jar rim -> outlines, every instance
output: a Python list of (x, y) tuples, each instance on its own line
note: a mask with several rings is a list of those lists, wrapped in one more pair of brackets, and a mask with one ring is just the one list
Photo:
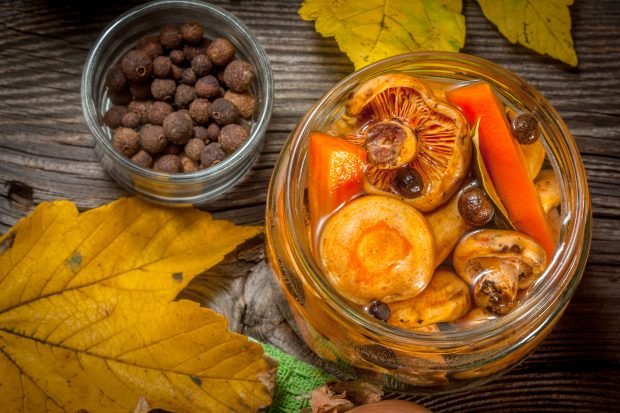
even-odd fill
[[(578, 149), (566, 125), (555, 110), (544, 97), (529, 84), (507, 69), (481, 58), (461, 53), (443, 52), (417, 52), (393, 57), (372, 64), (348, 76), (333, 87), (309, 110), (291, 135), (283, 150), (292, 154), (286, 165), (276, 165), (293, 171), (303, 169), (305, 158), (304, 143), (312, 130), (312, 123), (326, 105), (332, 104), (351, 90), (362, 80), (383, 73), (398, 71), (398, 67), (414, 64), (436, 65), (439, 72), (445, 74), (453, 70), (462, 75), (483, 71), (489, 74), (485, 77), (504, 88), (510, 86), (520, 94), (529, 96), (535, 101), (539, 110), (536, 115), (544, 119), (547, 132), (562, 159), (549, 159), (556, 171), (562, 166), (562, 174), (557, 174), (562, 191), (562, 228), (554, 257), (525, 300), (509, 313), (496, 319), (460, 330), (425, 333), (401, 329), (366, 317), (359, 310), (354, 308), (330, 286), (325, 277), (321, 275), (320, 265), (307, 248), (307, 235), (299, 232), (299, 214), (293, 213), (303, 208), (303, 197), (293, 198), (303, 187), (303, 173), (288, 173), (284, 179), (284, 231), (294, 247), (289, 249), (298, 268), (306, 273), (315, 291), (349, 322), (359, 325), (367, 335), (378, 337), (383, 341), (397, 345), (406, 340), (406, 344), (428, 346), (438, 349), (461, 347), (494, 339), (511, 328), (529, 326), (524, 331), (522, 343), (527, 341), (554, 319), (564, 308), (572, 296), (581, 278), (589, 250), (591, 234), (590, 224), (591, 220), (589, 192), (585, 172)], [(559, 278), (561, 289), (557, 285)], [(560, 160), (565, 162), (558, 166)]]
[[(97, 38), (85, 61), (81, 79), (81, 99), (83, 114), (90, 132), (106, 154), (134, 174), (153, 180), (189, 184), (202, 181), (207, 178), (217, 179), (233, 170), (253, 152), (259, 150), (270, 120), (273, 106), (273, 75), (268, 55), (256, 37), (242, 21), (231, 13), (218, 6), (197, 0), (156, 0), (135, 7), (120, 15), (107, 25)], [(262, 97), (256, 117), (251, 124), (250, 134), (241, 147), (228, 156), (221, 162), (208, 168), (189, 173), (171, 173), (159, 172), (139, 166), (121, 154), (112, 146), (111, 141), (104, 132), (105, 125), (100, 123), (93, 93), (96, 66), (102, 49), (118, 30), (136, 20), (150, 14), (171, 7), (175, 7), (201, 10), (224, 22), (227, 27), (231, 27), (245, 39), (258, 63), (257, 74), (265, 85)]]

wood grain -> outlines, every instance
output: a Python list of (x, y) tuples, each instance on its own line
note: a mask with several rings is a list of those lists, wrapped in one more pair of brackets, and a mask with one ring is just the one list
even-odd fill
[[(506, 66), (536, 87), (561, 114), (576, 139), (588, 174), (593, 210), (593, 239), (589, 262), (579, 289), (556, 329), (529, 358), (503, 377), (468, 393), (416, 398), (435, 412), (517, 412), (611, 411), (620, 409), (620, 352), (620, 269), (620, 35), (620, 2), (611, 0), (577, 1), (571, 8), (574, 41), (580, 62), (576, 69), (507, 42), (486, 19), (475, 2), (466, 0), (464, 10), (467, 20), (467, 47), (463, 50)], [(111, 19), (137, 3), (116, 1), (0, 1), (0, 32), (0, 234), (44, 200), (71, 198), (83, 211), (127, 194), (104, 173), (93, 151), (94, 142), (85, 125), (80, 106), (80, 77), (84, 59), (99, 32)], [(206, 207), (217, 216), (241, 223), (263, 223), (266, 190), (273, 165), (284, 140), (305, 111), (334, 84), (352, 71), (352, 66), (333, 41), (317, 35), (311, 23), (301, 21), (296, 14), (299, 2), (284, 0), (248, 1), (215, 1), (238, 16), (254, 31), (270, 56), (275, 78), (275, 107), (262, 154), (247, 178), (237, 189)], [(312, 363), (322, 364), (299, 340), (288, 322), (287, 309), (263, 259), (262, 238), (256, 238), (228, 257), (224, 262), (196, 280), (184, 294), (216, 308), (229, 317), (231, 328), (270, 342)]]

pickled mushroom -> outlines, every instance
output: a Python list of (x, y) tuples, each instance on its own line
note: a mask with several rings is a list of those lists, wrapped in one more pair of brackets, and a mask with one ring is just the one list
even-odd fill
[(451, 269), (441, 268), (436, 271), (427, 287), (419, 294), (413, 298), (407, 300), (391, 303), (391, 314), (388, 323), (397, 327), (408, 329), (413, 329), (437, 323), (454, 321), (466, 314), (470, 308), (469, 286), (455, 273)]
[(473, 293), (476, 304), (490, 313), (501, 315), (508, 313), (515, 305), (518, 290), (529, 287), (546, 268), (546, 254), (543, 248), (532, 238), (516, 231), (489, 229), (483, 229), (468, 234), (462, 238), (455, 248), (453, 256), (453, 265), (460, 277), (473, 287)]
[(436, 98), (429, 87), (422, 80), (403, 74), (387, 74), (370, 80), (360, 86), (352, 95), (346, 105), (346, 115), (357, 118), (358, 130), (346, 138), (350, 141), (364, 147), (369, 154), (364, 173), (365, 178), (364, 189), (369, 193), (396, 196), (423, 212), (431, 211), (446, 202), (454, 193), (467, 172), (471, 157), (471, 143), (467, 121), (456, 108)]
[(356, 303), (365, 305), (375, 299), (388, 303), (413, 297), (425, 288), (433, 275), (435, 254), (433, 237), (425, 218), (414, 208), (395, 198), (382, 196), (370, 195), (353, 200), (335, 213), (326, 223), (321, 235), (319, 253), (327, 277), (335, 289), (345, 297)]
[(561, 192), (557, 178), (553, 170), (549, 169), (541, 170), (534, 182), (542, 206), (545, 213), (549, 213), (553, 209), (559, 206), (561, 202)]

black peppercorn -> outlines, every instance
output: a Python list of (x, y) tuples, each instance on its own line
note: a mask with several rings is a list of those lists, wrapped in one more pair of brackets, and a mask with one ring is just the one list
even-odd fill
[(534, 143), (539, 139), (541, 132), (538, 121), (529, 113), (520, 113), (511, 120), (511, 124), (514, 135), (518, 142), (525, 145)]
[(189, 113), (192, 118), (196, 123), (200, 124), (204, 124), (210, 120), (212, 110), (211, 107), (211, 103), (206, 99), (199, 98), (192, 101), (189, 107)]
[(201, 41), (204, 33), (204, 29), (199, 23), (195, 22), (187, 22), (180, 27), (180, 30), (183, 40), (189, 43), (196, 43)]
[(176, 173), (181, 172), (182, 166), (181, 161), (177, 155), (164, 155), (156, 160), (153, 165), (153, 170), (159, 172)]
[(179, 84), (176, 89), (174, 100), (178, 108), (186, 108), (196, 97), (196, 92), (194, 87), (184, 84)]
[(379, 300), (372, 300), (365, 309), (368, 314), (380, 320), (380, 321), (387, 322), (391, 314), (391, 311), (389, 305)]
[(212, 63), (206, 55), (202, 54), (198, 54), (198, 55), (194, 57), (191, 61), (191, 67), (198, 78), (199, 77), (205, 76), (209, 74), (212, 68)]
[(186, 113), (179, 111), (166, 115), (163, 124), (165, 135), (172, 143), (179, 144), (184, 144), (192, 137), (193, 131), (193, 125), (191, 117)]
[(145, 168), (151, 168), (153, 164), (153, 161), (152, 156), (145, 151), (143, 150), (139, 150), (136, 154), (131, 157), (131, 160), (136, 164)]
[(216, 38), (209, 44), (206, 51), (209, 58), (213, 64), (222, 66), (227, 64), (233, 59), (236, 52), (236, 48), (228, 39), (222, 38)]
[(220, 132), (218, 139), (218, 141), (225, 153), (229, 154), (233, 152), (241, 146), (245, 142), (249, 135), (247, 130), (241, 126), (236, 124), (230, 124), (223, 127)]
[(165, 56), (157, 56), (153, 61), (153, 73), (155, 77), (160, 78), (166, 78), (170, 75), (172, 66), (171, 60)]
[(195, 86), (196, 92), (199, 97), (206, 98), (216, 97), (219, 93), (220, 86), (218, 81), (213, 75), (208, 75), (197, 80)]
[(119, 127), (114, 131), (112, 139), (112, 145), (127, 157), (130, 157), (137, 153), (140, 147), (138, 135), (136, 131), (132, 129), (123, 127)]
[(147, 79), (150, 75), (152, 71), (152, 61), (148, 54), (143, 50), (138, 49), (129, 51), (122, 59), (121, 64), (123, 73), (130, 82), (140, 82)]
[(234, 60), (227, 65), (223, 75), (224, 83), (232, 90), (236, 92), (244, 92), (249, 90), (254, 78), (254, 74), (253, 67), (246, 60)]
[(115, 129), (122, 125), (122, 120), (123, 116), (127, 113), (127, 107), (118, 105), (114, 105), (107, 110), (103, 118), (103, 122), (110, 128)]
[(222, 148), (220, 144), (216, 142), (212, 142), (205, 146), (205, 147), (202, 151), (200, 161), (201, 159), (201, 167), (204, 168), (209, 167), (220, 162), (224, 159), (226, 155)]
[(156, 125), (162, 125), (165, 117), (169, 114), (173, 112), (173, 107), (169, 104), (165, 102), (159, 101), (154, 102), (152, 107), (148, 114), (148, 120), (151, 124)]
[(121, 66), (117, 65), (110, 69), (106, 77), (106, 85), (109, 90), (115, 92), (119, 92), (124, 90), (128, 86), (128, 81), (126, 77), (123, 73)]
[(139, 134), (139, 138), (140, 144), (145, 151), (149, 153), (154, 154), (158, 153), (164, 150), (164, 149), (168, 143), (168, 141), (165, 136), (163, 127), (156, 125), (146, 124), (140, 129)]
[(140, 124), (141, 122), (140, 115), (134, 112), (128, 112), (123, 115), (121, 122), (123, 127), (131, 128), (133, 129), (137, 128)]
[(154, 98), (158, 100), (167, 101), (172, 101), (174, 95), (176, 90), (176, 82), (172, 79), (154, 79), (151, 85), (151, 93)]
[(182, 36), (178, 28), (172, 25), (166, 25), (161, 28), (159, 36), (159, 40), (162, 46), (167, 49), (173, 49), (177, 47), (181, 44), (182, 40)]
[(233, 103), (226, 99), (222, 98), (218, 98), (213, 102), (212, 107), (212, 111), (211, 115), (214, 120), (220, 125), (227, 125), (232, 123), (236, 120), (239, 115), (238, 111), (236, 107)]

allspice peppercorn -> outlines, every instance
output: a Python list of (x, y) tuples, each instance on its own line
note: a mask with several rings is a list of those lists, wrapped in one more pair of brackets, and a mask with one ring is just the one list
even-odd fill
[(220, 133), (220, 128), (218, 124), (214, 122), (211, 122), (207, 128), (207, 138), (212, 141), (217, 141)]
[(208, 42), (203, 38), (202, 40), (195, 44), (184, 44), (183, 51), (187, 60), (191, 61), (194, 57), (200, 54), (206, 54), (207, 46)]
[(113, 104), (116, 105), (126, 105), (130, 103), (132, 99), (132, 96), (127, 89), (118, 92), (116, 92), (109, 90), (108, 93), (108, 97)]
[(139, 142), (138, 134), (132, 129), (123, 127), (119, 127), (114, 131), (112, 139), (112, 145), (127, 157), (130, 157), (137, 153), (140, 147)]
[(166, 116), (174, 111), (173, 107), (169, 104), (165, 102), (159, 101), (154, 102), (152, 107), (148, 114), (148, 120), (151, 124), (156, 125), (162, 125), (164, 120)]
[(240, 116), (247, 119), (252, 117), (254, 111), (255, 105), (255, 97), (248, 93), (239, 93), (229, 90), (224, 93), (224, 98), (232, 102), (237, 108), (239, 112)]
[(130, 83), (129, 90), (131, 94), (135, 99), (140, 100), (147, 100), (152, 97), (151, 92), (151, 86), (149, 82), (145, 81), (146, 82), (134, 83)]
[(184, 64), (186, 60), (186, 57), (183, 51), (178, 49), (175, 49), (170, 52), (169, 56), (171, 60), (172, 63), (179, 66)]
[(182, 40), (182, 36), (178, 28), (172, 25), (166, 25), (161, 28), (159, 36), (159, 40), (162, 46), (166, 49), (175, 49), (181, 44)]
[(204, 168), (209, 167), (213, 165), (222, 161), (226, 156), (220, 144), (216, 142), (212, 142), (205, 146), (205, 147), (202, 151), (200, 161), (201, 159), (201, 167)]
[(151, 41), (143, 44), (142, 46), (138, 45), (138, 49), (145, 51), (149, 56), (151, 59), (155, 59), (157, 57), (162, 55), (163, 54), (163, 50), (160, 43), (157, 41)]
[(196, 123), (200, 124), (204, 124), (210, 120), (212, 109), (211, 103), (207, 99), (199, 98), (191, 102), (189, 109), (189, 113), (191, 117)]
[(245, 142), (249, 135), (247, 130), (241, 126), (237, 124), (230, 124), (225, 126), (221, 129), (218, 141), (226, 154), (229, 154), (233, 152), (241, 146)]
[(171, 71), (172, 78), (177, 81), (181, 79), (184, 69), (178, 65), (172, 64)]
[(236, 48), (228, 39), (224, 38), (216, 38), (207, 46), (206, 54), (213, 64), (221, 66), (225, 65), (232, 61), (236, 52)]
[(176, 173), (181, 172), (182, 165), (180, 160), (177, 155), (164, 155), (155, 161), (153, 165), (153, 170), (159, 172)]
[(183, 71), (179, 80), (179, 83), (184, 84), (191, 86), (194, 86), (197, 80), (197, 77), (192, 68), (185, 68), (187, 69), (183, 69)]
[(225, 68), (223, 76), (224, 82), (230, 89), (236, 92), (244, 92), (249, 90), (250, 86), (254, 79), (254, 72), (252, 66), (247, 61), (238, 59), (231, 62)]
[(173, 79), (154, 79), (151, 85), (151, 93), (154, 98), (158, 100), (168, 101), (172, 101), (174, 95), (177, 87), (176, 83)]
[(198, 78), (199, 77), (205, 76), (209, 74), (212, 68), (212, 64), (208, 57), (204, 54), (199, 54), (191, 60), (191, 67)]
[(119, 92), (125, 89), (128, 85), (128, 81), (122, 70), (121, 66), (117, 65), (108, 71), (106, 78), (106, 86), (110, 91)]
[(144, 50), (134, 49), (125, 54), (121, 61), (121, 66), (123, 73), (130, 82), (140, 82), (147, 79), (151, 75), (152, 69), (152, 61), (148, 54)]
[(153, 164), (153, 160), (152, 156), (145, 151), (143, 150), (139, 150), (136, 154), (131, 157), (131, 160), (136, 164), (142, 167), (147, 168), (151, 168)]
[(191, 138), (185, 146), (184, 151), (187, 156), (188, 157), (193, 160), (196, 161), (200, 160), (201, 153), (205, 146), (205, 144), (202, 140), (195, 138)]
[(134, 100), (129, 103), (128, 107), (128, 111), (136, 113), (140, 115), (140, 123), (145, 124), (149, 122), (148, 118), (150, 111), (152, 108), (154, 103), (150, 100), (144, 101)]
[(126, 106), (114, 105), (108, 109), (103, 117), (103, 121), (106, 125), (112, 129), (116, 129), (122, 125), (122, 117), (126, 114), (128, 110)]
[(182, 172), (186, 173), (198, 171), (199, 169), (199, 164), (198, 162), (191, 159), (184, 154), (183, 154), (179, 156), (179, 158), (181, 162), (181, 168)]
[(169, 57), (163, 56), (157, 56), (153, 61), (153, 73), (155, 77), (160, 78), (166, 78), (171, 74), (172, 63)]
[(180, 32), (182, 36), (183, 40), (189, 43), (197, 43), (201, 41), (204, 33), (204, 29), (199, 23), (195, 22), (188, 22), (183, 24), (180, 28)]
[(220, 85), (217, 79), (213, 75), (208, 75), (197, 80), (195, 87), (196, 92), (198, 97), (206, 98), (216, 97), (219, 93)]
[(202, 140), (204, 142), (208, 141), (208, 132), (206, 127), (198, 125), (197, 125), (193, 127), (194, 134), (193, 132), (193, 134), (194, 138)]
[(134, 112), (128, 112), (123, 115), (121, 122), (122, 126), (125, 127), (134, 129), (138, 127), (140, 124), (140, 115)]
[(168, 143), (168, 141), (165, 136), (164, 129), (162, 126), (147, 124), (140, 129), (139, 134), (139, 141), (142, 148), (149, 153), (154, 154), (162, 152)]
[(191, 117), (186, 113), (178, 111), (170, 114), (165, 117), (163, 124), (165, 135), (172, 143), (179, 144), (184, 144), (192, 137), (193, 131), (193, 125)]
[(234, 104), (228, 100), (223, 98), (218, 98), (213, 102), (212, 107), (212, 111), (211, 115), (214, 120), (220, 125), (227, 125), (232, 123), (235, 121), (239, 114), (238, 110)]
[(196, 97), (196, 93), (195, 89), (191, 86), (183, 84), (179, 84), (176, 89), (174, 100), (178, 108), (186, 108)]

